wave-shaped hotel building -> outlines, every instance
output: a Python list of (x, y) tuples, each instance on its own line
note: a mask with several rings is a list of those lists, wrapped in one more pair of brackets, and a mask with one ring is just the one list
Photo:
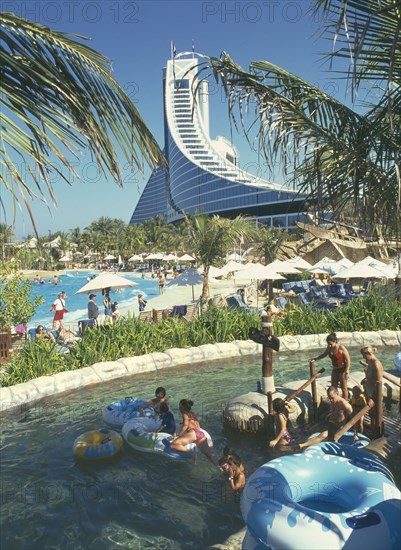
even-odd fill
[(194, 53), (180, 53), (169, 60), (163, 72), (164, 106), (164, 134), (165, 140), (164, 151), (167, 161), (167, 170), (159, 166), (151, 175), (140, 198), (130, 221), (131, 224), (139, 224), (158, 215), (164, 216), (169, 224), (183, 218), (183, 212), (190, 214), (216, 214), (226, 217), (233, 218), (240, 214), (272, 226), (293, 227), (297, 219), (303, 219), (304, 199), (298, 192), (283, 185), (265, 181), (239, 168), (237, 150), (223, 136), (211, 139), (209, 131), (209, 98), (207, 81), (198, 79), (202, 57)]

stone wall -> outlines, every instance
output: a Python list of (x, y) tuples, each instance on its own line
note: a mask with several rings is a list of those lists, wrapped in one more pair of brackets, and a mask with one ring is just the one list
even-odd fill
[[(156, 352), (142, 356), (123, 358), (116, 361), (98, 363), (78, 370), (59, 373), (52, 376), (45, 376), (20, 384), (9, 387), (0, 388), (0, 394), (1, 412), (9, 411), (22, 405), (26, 406), (46, 397), (77, 389), (82, 387), (132, 375), (167, 368), (243, 356), (261, 354), (263, 346), (248, 340), (229, 343), (208, 344), (190, 348), (176, 348), (161, 352)], [(368, 344), (376, 346), (401, 346), (401, 331), (385, 331), (380, 332), (350, 333), (337, 333), (341, 342), (348, 347), (360, 347)], [(326, 344), (326, 334), (300, 336), (284, 336), (280, 338), (282, 351), (304, 351), (310, 349), (324, 348)]]

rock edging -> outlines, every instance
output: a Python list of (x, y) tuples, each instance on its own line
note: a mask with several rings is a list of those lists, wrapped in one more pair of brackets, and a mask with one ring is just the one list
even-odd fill
[[(82, 387), (132, 375), (166, 368), (256, 354), (262, 352), (262, 346), (250, 340), (227, 343), (205, 344), (197, 347), (187, 348), (175, 348), (160, 352), (154, 352), (147, 355), (122, 358), (116, 361), (102, 362), (78, 370), (61, 372), (50, 376), (43, 376), (27, 382), (8, 387), (0, 388), (1, 413), (9, 411), (23, 405), (29, 405), (46, 397), (55, 395)], [(376, 346), (401, 346), (401, 331), (393, 331), (386, 330), (377, 332), (368, 332), (336, 333), (343, 344), (349, 347), (363, 346), (368, 344)], [(286, 336), (280, 337), (281, 351), (305, 351), (309, 349), (326, 347), (326, 333), (317, 335)]]

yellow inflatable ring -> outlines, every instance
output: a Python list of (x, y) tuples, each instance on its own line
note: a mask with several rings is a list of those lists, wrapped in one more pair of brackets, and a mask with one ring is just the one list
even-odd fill
[(77, 459), (92, 461), (109, 459), (117, 454), (121, 450), (123, 443), (122, 437), (114, 431), (106, 429), (101, 429), (99, 430), (90, 431), (81, 435), (74, 441), (73, 448), (74, 455)]

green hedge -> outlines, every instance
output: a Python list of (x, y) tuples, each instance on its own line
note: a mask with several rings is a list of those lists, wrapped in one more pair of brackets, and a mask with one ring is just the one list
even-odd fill
[[(39, 376), (85, 367), (100, 361), (112, 361), (122, 357), (137, 356), (157, 351), (163, 351), (170, 348), (181, 348), (197, 346), (204, 344), (248, 339), (249, 329), (253, 327), (260, 327), (260, 316), (255, 313), (244, 313), (238, 310), (213, 306), (190, 323), (177, 319), (167, 319), (156, 324), (149, 324), (134, 318), (120, 319), (117, 323), (104, 325), (92, 330), (88, 329), (68, 354), (58, 353), (57, 346), (41, 341), (28, 342), (20, 353), (14, 355), (11, 362), (3, 370), (1, 376), (1, 385), (6, 386), (30, 380)], [(284, 317), (277, 318), (274, 323), (274, 331), (277, 336), (339, 332), (390, 330), (399, 330), (401, 325), (401, 306), (393, 299), (387, 287), (379, 287), (364, 297), (356, 298), (349, 303), (333, 311), (313, 311), (309, 308), (292, 307)]]

